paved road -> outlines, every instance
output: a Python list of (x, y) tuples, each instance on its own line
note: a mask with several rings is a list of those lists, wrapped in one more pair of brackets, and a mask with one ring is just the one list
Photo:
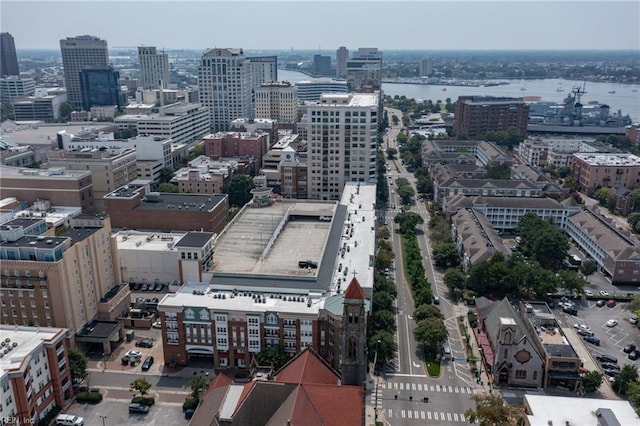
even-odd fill
[[(397, 359), (390, 364), (395, 368), (387, 371), (385, 376), (376, 377), (370, 403), (375, 406), (377, 401), (378, 412), (389, 425), (419, 424), (444, 425), (465, 423), (464, 412), (475, 405), (470, 398), (477, 391), (466, 361), (465, 353), (456, 323), (456, 312), (446, 299), (446, 288), (442, 283), (441, 275), (433, 268), (427, 233), (419, 234), (419, 242), (424, 255), (427, 278), (432, 285), (433, 295), (440, 295), (441, 303), (440, 307), (446, 319), (445, 324), (450, 334), (449, 345), (458, 361), (443, 362), (441, 370), (441, 376), (437, 378), (427, 377), (422, 355), (414, 339), (415, 322), (412, 316), (415, 308), (410, 289), (404, 279), (404, 272), (402, 268), (402, 255), (398, 228), (392, 220), (400, 211), (401, 201), (398, 196), (394, 183), (399, 176), (409, 180), (415, 191), (415, 177), (404, 168), (399, 160), (391, 161), (389, 206), (395, 205), (396, 209), (386, 210), (386, 217), (392, 229), (392, 242), (395, 255), (395, 265), (394, 276), (398, 293), (397, 300), (397, 336), (398, 350)], [(391, 127), (385, 137), (385, 147), (398, 148), (394, 140), (401, 129), (390, 120)], [(423, 203), (414, 203), (410, 210), (421, 215), (425, 221), (424, 230), (428, 231), (429, 214)], [(398, 110), (395, 115), (402, 117)]]

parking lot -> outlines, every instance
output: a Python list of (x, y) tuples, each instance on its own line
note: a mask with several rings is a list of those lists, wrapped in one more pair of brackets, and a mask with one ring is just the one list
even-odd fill
[[(598, 306), (596, 300), (574, 301), (578, 308), (578, 315), (574, 316), (566, 314), (562, 314), (565, 321), (569, 326), (576, 324), (583, 324), (589, 327), (596, 337), (600, 339), (600, 346), (582, 341), (584, 345), (592, 355), (603, 354), (611, 355), (617, 359), (620, 366), (627, 364), (640, 367), (640, 362), (628, 359), (628, 355), (623, 352), (623, 348), (630, 343), (640, 347), (640, 330), (636, 325), (629, 322), (632, 313), (624, 309), (624, 303), (617, 303), (615, 307)], [(610, 328), (606, 325), (609, 320), (616, 320), (618, 324)]]
[(178, 403), (164, 402), (157, 403), (150, 408), (149, 413), (145, 414), (129, 414), (128, 407), (130, 399), (105, 398), (103, 401), (95, 405), (74, 403), (65, 413), (83, 417), (85, 426), (103, 426), (126, 425), (187, 425), (189, 420), (185, 420), (182, 410), (182, 404)]

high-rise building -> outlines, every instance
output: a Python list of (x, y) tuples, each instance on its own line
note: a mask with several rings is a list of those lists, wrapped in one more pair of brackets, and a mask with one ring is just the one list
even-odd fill
[(298, 116), (298, 106), (297, 87), (292, 85), (288, 82), (275, 82), (263, 84), (255, 90), (255, 118), (265, 118), (278, 120), (278, 124), (293, 124), (297, 122)]
[(148, 46), (140, 46), (138, 49), (138, 55), (140, 67), (140, 76), (142, 87), (145, 89), (156, 89), (160, 88), (160, 81), (162, 81), (165, 88), (168, 86), (170, 77), (168, 55), (165, 53), (157, 53), (156, 47)]
[(0, 77), (15, 76), (19, 76), (19, 69), (14, 39), (10, 33), (4, 32), (0, 34)]
[(426, 58), (421, 59), (419, 68), (420, 76), (422, 77), (431, 75), (433, 71), (433, 62), (432, 58), (428, 57), (424, 57)]
[(455, 104), (455, 111), (453, 131), (456, 136), (472, 137), (485, 135), (489, 132), (497, 131), (514, 130), (521, 136), (525, 137), (527, 133), (527, 126), (529, 118), (529, 106), (520, 98), (495, 97), (487, 96), (460, 96)]
[(339, 199), (346, 182), (374, 182), (376, 177), (376, 152), (378, 132), (379, 102), (379, 94), (344, 93), (346, 94), (322, 94), (319, 102), (308, 106), (307, 115), (303, 118), (307, 134), (308, 197), (312, 199), (333, 200)]
[(359, 48), (353, 55), (351, 59), (347, 61), (347, 83), (350, 91), (363, 91), (380, 90), (381, 86), (381, 74), (383, 53), (376, 48)]
[(85, 67), (96, 66), (108, 66), (108, 49), (106, 41), (94, 36), (84, 35), (60, 40), (60, 44), (64, 71), (65, 85), (67, 90), (68, 100), (76, 108), (82, 108), (82, 96), (80, 80), (80, 73)]
[(253, 118), (252, 87), (251, 63), (249, 59), (245, 57), (243, 49), (227, 48), (220, 49), (207, 49), (203, 55), (198, 70), (199, 97), (201, 104), (209, 108), (211, 131), (216, 132), (229, 130), (230, 122), (237, 118)]
[(305, 80), (294, 83), (298, 89), (298, 99), (301, 101), (318, 101), (322, 93), (347, 93), (348, 90), (346, 81), (330, 79), (331, 78), (317, 78), (313, 80)]
[(82, 106), (85, 111), (89, 111), (94, 106), (116, 106), (118, 110), (121, 110), (121, 101), (119, 81), (119, 72), (115, 71), (112, 66), (90, 66), (83, 69), (80, 73), (80, 81), (82, 100)]
[(321, 76), (329, 76), (331, 73), (331, 57), (318, 54), (313, 56), (313, 74)]
[(346, 78), (347, 74), (347, 62), (349, 58), (349, 51), (346, 47), (342, 46), (337, 49), (336, 54), (336, 77), (341, 78)]
[(259, 57), (249, 57), (252, 79), (252, 86), (254, 89), (265, 83), (276, 82), (278, 81), (277, 66), (277, 56), (263, 56)]

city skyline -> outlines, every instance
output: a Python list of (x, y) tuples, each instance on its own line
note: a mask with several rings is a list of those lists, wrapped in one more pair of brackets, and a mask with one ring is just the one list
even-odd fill
[[(306, 1), (195, 1), (185, 2), (140, 0), (136, 2), (86, 0), (45, 2), (31, 1), (4, 1), (0, 5), (2, 31), (11, 33), (15, 39), (16, 49), (57, 49), (62, 38), (88, 34), (107, 40), (109, 48), (147, 46), (170, 49), (243, 48), (247, 50), (272, 49), (277, 50), (300, 49), (317, 49), (333, 51), (342, 45), (349, 48), (370, 47), (393, 50), (640, 50), (640, 28), (636, 22), (640, 12), (640, 3), (636, 1), (603, 2), (570, 0), (560, 2), (503, 0), (499, 1), (364, 1), (328, 2)], [(269, 31), (258, 30), (268, 22)]]

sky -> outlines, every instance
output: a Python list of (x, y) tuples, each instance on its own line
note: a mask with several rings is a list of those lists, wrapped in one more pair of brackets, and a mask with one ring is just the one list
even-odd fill
[(233, 47), (248, 50), (271, 49), (309, 49), (334, 50), (341, 45), (354, 50), (359, 47), (376, 47), (382, 50), (603, 50), (640, 50), (640, 1), (546, 0), (528, 1), (514, 0), (492, 1), (470, 0), (425, 0), (403, 1), (398, 0), (288, 1), (168, 1), (158, 0), (64, 1), (0, 0), (0, 29), (13, 35), (17, 49), (59, 49), (59, 39), (85, 34), (94, 35), (107, 40), (109, 48), (145, 45), (169, 49), (201, 49), (217, 47)]

